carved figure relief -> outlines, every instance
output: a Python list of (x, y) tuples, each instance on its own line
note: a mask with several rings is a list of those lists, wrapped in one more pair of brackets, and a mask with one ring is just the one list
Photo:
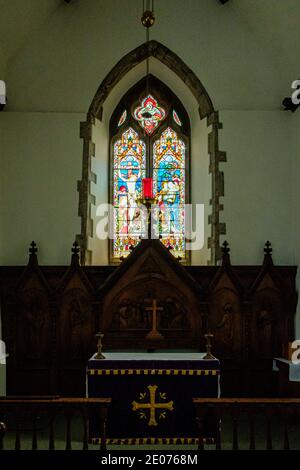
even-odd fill
[(21, 327), (19, 330), (20, 346), (19, 351), (24, 358), (29, 359), (37, 359), (41, 360), (47, 351), (48, 341), (50, 332), (48, 327), (49, 323), (49, 307), (46, 294), (40, 289), (26, 289), (21, 294), (20, 301)]
[(224, 340), (227, 345), (231, 345), (234, 337), (234, 333), (233, 312), (233, 306), (228, 301), (223, 307), (223, 311), (224, 313), (221, 320), (217, 325), (216, 328), (219, 329), (223, 329)]
[(148, 316), (144, 308), (143, 302), (137, 302), (133, 301), (128, 298), (123, 299), (117, 306), (114, 313), (112, 325), (112, 329), (118, 329), (122, 330), (131, 329), (147, 329), (150, 325), (150, 321), (148, 321)]
[(71, 289), (64, 295), (62, 304), (61, 313), (63, 320), (63, 336), (61, 339), (61, 348), (64, 350), (66, 358), (83, 360), (88, 354), (91, 342), (91, 323), (90, 319), (91, 313), (91, 307), (89, 299), (85, 292), (80, 289)]
[[(152, 319), (150, 313), (146, 310), (151, 302), (152, 298), (149, 296), (141, 299), (133, 300), (126, 298), (120, 301), (115, 308), (111, 329), (118, 330), (134, 329), (143, 330), (147, 330), (151, 329), (152, 323)], [(159, 305), (162, 307), (162, 311), (158, 313), (157, 320), (157, 325), (159, 329), (164, 330), (187, 329), (189, 326), (187, 312), (181, 303), (176, 299), (168, 297), (164, 300), (158, 300)]]
[(217, 355), (229, 358), (235, 356), (236, 358), (241, 351), (242, 337), (242, 321), (240, 311), (240, 305), (239, 298), (233, 290), (229, 289), (220, 289), (214, 296), (209, 317), (209, 328), (214, 335), (215, 352)]
[(277, 320), (280, 307), (279, 303), (276, 300), (276, 296), (268, 290), (263, 290), (257, 293), (255, 301), (255, 312), (254, 325), (256, 330), (256, 334), (253, 339), (257, 344), (257, 352), (260, 357), (271, 357), (275, 354), (280, 352), (280, 347), (281, 343), (277, 333)]

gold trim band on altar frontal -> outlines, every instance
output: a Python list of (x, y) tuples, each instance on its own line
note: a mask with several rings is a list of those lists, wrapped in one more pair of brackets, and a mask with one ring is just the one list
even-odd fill
[(195, 376), (215, 376), (220, 374), (220, 370), (216, 369), (188, 369), (190, 370), (184, 369), (87, 369), (87, 375), (134, 375), (172, 375)]
[[(105, 441), (106, 445), (199, 445), (199, 438), (183, 437), (165, 437), (161, 438), (153, 437), (144, 437), (142, 438), (106, 438)], [(100, 438), (89, 438), (89, 444), (96, 445), (100, 445), (103, 439)], [(204, 444), (215, 444), (215, 438), (204, 438), (203, 441)]]

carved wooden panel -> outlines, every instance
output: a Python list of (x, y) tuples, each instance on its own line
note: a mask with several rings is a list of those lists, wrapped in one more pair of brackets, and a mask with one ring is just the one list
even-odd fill
[(58, 320), (59, 327), (58, 331), (59, 339), (59, 358), (63, 364), (67, 364), (76, 362), (82, 364), (86, 359), (91, 348), (91, 344), (93, 340), (92, 335), (92, 323), (91, 319), (92, 315), (90, 296), (83, 290), (74, 288), (66, 291), (63, 295)]
[[(201, 313), (198, 304), (200, 299), (192, 285), (189, 285), (186, 279), (181, 279), (180, 274), (183, 269), (178, 262), (172, 270), (160, 252), (160, 248), (156, 251), (156, 245), (147, 245), (135, 262), (128, 267), (124, 274), (111, 280), (111, 287), (104, 294), (100, 328), (105, 334), (105, 344), (115, 348), (131, 348), (135, 345), (143, 349), (152, 349), (170, 347), (189, 347), (197, 344), (198, 339), (204, 332), (202, 325)], [(157, 329), (162, 336), (161, 341), (151, 342), (147, 336), (153, 325), (153, 315), (149, 309), (154, 299), (160, 309), (157, 315)], [(172, 256), (167, 252), (167, 259)]]
[[(161, 348), (205, 350), (204, 333), (213, 331), (213, 353), (220, 359), (222, 372), (221, 383), (223, 396), (261, 395), (274, 393), (272, 365), (272, 358), (281, 354), (281, 344), (294, 339), (294, 320), (297, 296), (295, 286), (296, 267), (274, 267), (268, 247), (262, 266), (230, 266), (229, 247), (225, 247), (222, 266), (216, 267), (183, 267), (159, 242), (148, 241), (139, 245), (119, 267), (79, 267), (78, 247), (74, 247), (71, 265), (67, 267), (38, 267), (35, 246), (33, 246), (28, 267), (0, 267), (0, 287), (3, 333), (9, 355), (7, 363), (8, 375), (8, 393), (13, 394), (54, 394), (79, 396), (85, 394), (85, 379), (84, 370), (87, 360), (96, 350), (95, 332), (104, 331), (104, 349), (157, 349)], [(152, 314), (148, 309), (154, 298), (161, 309), (157, 316), (157, 327), (164, 339), (154, 341), (145, 338), (151, 329)]]
[(234, 360), (241, 360), (243, 353), (242, 347), (243, 343), (243, 319), (241, 315), (241, 307), (239, 298), (235, 290), (226, 288), (221, 288), (214, 292), (210, 305), (209, 322), (209, 329), (214, 335), (213, 344), (214, 342), (214, 353), (217, 357), (221, 357), (226, 359), (230, 358), (234, 358)]
[(14, 360), (15, 376), (12, 381), (18, 394), (47, 394), (51, 388), (51, 374), (53, 319), (51, 315), (50, 302), (51, 294), (48, 284), (36, 262), (29, 264), (16, 286), (16, 301), (15, 306), (16, 310), (14, 338), (15, 344), (13, 362)]
[(253, 300), (253, 314), (250, 331), (251, 331), (251, 355), (263, 359), (281, 356), (282, 348), (285, 338), (283, 325), (281, 319), (284, 315), (282, 308), (282, 303), (279, 292), (273, 288), (267, 287), (255, 292)]
[(19, 365), (28, 366), (29, 362), (41, 365), (49, 364), (49, 352), (51, 344), (51, 323), (48, 294), (40, 288), (30, 288), (24, 290), (19, 294), (18, 303), (17, 343), (17, 355)]
[(132, 283), (114, 297), (111, 304), (105, 306), (107, 310), (112, 312), (112, 317), (110, 325), (108, 327), (108, 332), (120, 334), (124, 333), (128, 334), (131, 331), (135, 331), (141, 338), (145, 337), (152, 327), (152, 316), (151, 311), (147, 310), (151, 305), (152, 300), (156, 299), (159, 306), (162, 310), (158, 313), (157, 324), (158, 329), (165, 338), (171, 337), (178, 332), (182, 335), (186, 335), (191, 336), (195, 330), (193, 326), (196, 322), (193, 316), (194, 314), (189, 307), (189, 302), (183, 294), (173, 286), (164, 282), (164, 289), (162, 289), (162, 284), (163, 280), (152, 280), (148, 281), (136, 281)]

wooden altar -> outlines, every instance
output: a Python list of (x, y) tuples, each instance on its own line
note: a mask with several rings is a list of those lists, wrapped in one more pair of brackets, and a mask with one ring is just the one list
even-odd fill
[[(78, 246), (74, 245), (71, 266), (39, 266), (35, 244), (31, 246), (28, 266), (24, 267), (0, 267), (1, 305), (4, 338), (9, 356), (7, 363), (7, 388), (9, 394), (55, 394), (71, 396), (85, 395), (85, 365), (96, 349), (95, 332), (104, 331), (104, 350), (112, 349), (143, 350), (147, 349), (188, 350), (205, 350), (205, 340), (202, 336), (209, 331), (214, 334), (213, 353), (221, 360), (223, 396), (270, 396), (276, 388), (273, 384), (272, 359), (280, 355), (281, 345), (294, 339), (294, 318), (297, 300), (295, 285), (296, 267), (274, 266), (270, 246), (266, 246), (262, 266), (231, 266), (228, 245), (224, 245), (221, 266), (182, 266), (158, 240), (143, 240), (119, 266), (83, 267), (79, 265)], [(158, 312), (158, 331), (163, 337), (154, 341), (146, 337), (151, 329), (151, 319), (148, 309), (153, 298), (163, 310)]]
[[(110, 396), (112, 400), (106, 425), (106, 433), (107, 443), (116, 444), (168, 444), (176, 443), (189, 444), (198, 443), (198, 431), (193, 402), (193, 397), (218, 398), (220, 389), (219, 384), (220, 373), (218, 359), (206, 360), (203, 353), (172, 353), (168, 352), (158, 353), (120, 353), (105, 353), (105, 359), (97, 359), (96, 354), (87, 362), (87, 396), (91, 398)], [(89, 435), (89, 442), (96, 444), (101, 444), (100, 433), (101, 428), (97, 424), (97, 419), (94, 415), (90, 420)], [(205, 434), (205, 439), (215, 439), (217, 431), (216, 426), (216, 421), (207, 414)]]

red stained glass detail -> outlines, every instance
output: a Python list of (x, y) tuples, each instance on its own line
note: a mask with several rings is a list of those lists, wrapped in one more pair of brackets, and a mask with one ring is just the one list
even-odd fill
[(118, 127), (122, 126), (126, 120), (127, 116), (127, 110), (124, 110), (124, 111), (121, 116), (118, 123)]
[(174, 109), (173, 111), (173, 118), (176, 124), (180, 126), (182, 126), (181, 120), (180, 120), (178, 115), (176, 111)]
[(140, 106), (135, 109), (133, 114), (135, 119), (139, 122), (140, 126), (144, 129), (147, 134), (151, 135), (156, 128), (159, 124), (166, 116), (166, 112), (151, 95), (149, 95), (143, 99)]

